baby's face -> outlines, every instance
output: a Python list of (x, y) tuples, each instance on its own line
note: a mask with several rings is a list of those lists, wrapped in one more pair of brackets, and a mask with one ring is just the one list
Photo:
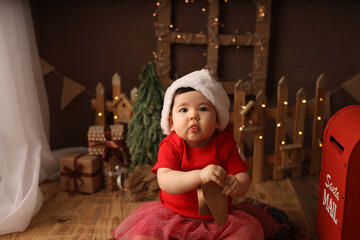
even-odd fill
[(181, 137), (189, 146), (194, 147), (204, 146), (211, 141), (214, 132), (217, 127), (218, 129), (218, 123), (217, 119), (216, 112), (213, 106), (200, 91), (191, 91), (190, 92), (182, 93), (175, 96), (174, 101), (171, 117), (170, 115), (169, 120), (171, 127), (171, 131), (175, 131), (179, 137)]

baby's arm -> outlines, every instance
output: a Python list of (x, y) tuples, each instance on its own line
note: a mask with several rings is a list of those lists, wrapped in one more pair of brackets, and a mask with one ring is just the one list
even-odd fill
[(235, 175), (227, 175), (225, 179), (224, 187), (222, 192), (228, 197), (229, 196), (235, 197), (240, 197), (244, 195), (247, 192), (251, 182), (250, 176), (247, 171), (243, 172), (242, 172)]
[(181, 171), (174, 170), (167, 168), (159, 168), (157, 171), (157, 176), (160, 188), (164, 191), (169, 194), (182, 194), (197, 188), (200, 184), (204, 184), (210, 181), (213, 181), (217, 183), (221, 186), (223, 186), (225, 181), (226, 176), (226, 172), (222, 167), (215, 165), (210, 165), (200, 170), (194, 170), (185, 172)]

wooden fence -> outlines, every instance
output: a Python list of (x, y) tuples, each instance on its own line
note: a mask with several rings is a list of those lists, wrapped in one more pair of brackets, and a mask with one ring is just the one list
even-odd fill
[(136, 93), (137, 89), (133, 88), (131, 92), (131, 99), (128, 99), (125, 93), (122, 93), (121, 83), (121, 79), (118, 73), (115, 73), (112, 78), (112, 100), (105, 101), (105, 88), (101, 82), (98, 83), (96, 87), (96, 98), (91, 99), (91, 107), (96, 110), (95, 121), (95, 125), (106, 125), (106, 115), (108, 111), (113, 113), (113, 124), (129, 123), (132, 116), (132, 105), (136, 97)]
[[(252, 180), (254, 183), (263, 181), (263, 170), (264, 164), (270, 164), (274, 165), (273, 172), (273, 180), (284, 178), (285, 171), (291, 171), (292, 177), (302, 176), (302, 172), (304, 159), (310, 159), (310, 174), (315, 174), (319, 173), (324, 122), (325, 95), (326, 87), (325, 81), (323, 75), (320, 75), (316, 82), (316, 89), (315, 100), (310, 103), (306, 98), (306, 94), (301, 87), (297, 93), (296, 98), (296, 105), (292, 107), (288, 105), (288, 93), (287, 82), (285, 78), (281, 78), (278, 84), (277, 95), (277, 108), (268, 108), (266, 105), (266, 96), (260, 91), (256, 96), (255, 100), (251, 100), (246, 103), (246, 86), (240, 81), (235, 85), (234, 96), (234, 107), (235, 111), (232, 114), (232, 121), (234, 125), (234, 136), (240, 150), (244, 153), (244, 140), (246, 134), (253, 134), (253, 156), (246, 159), (248, 164), (252, 169)], [(275, 148), (273, 154), (264, 154), (264, 140), (267, 138), (265, 128), (265, 124), (268, 119), (275, 119)], [(304, 149), (305, 121), (306, 116), (312, 116), (312, 140), (311, 149)], [(287, 122), (288, 118), (293, 119), (294, 125), (292, 132), (292, 141), (290, 142), (287, 137)]]

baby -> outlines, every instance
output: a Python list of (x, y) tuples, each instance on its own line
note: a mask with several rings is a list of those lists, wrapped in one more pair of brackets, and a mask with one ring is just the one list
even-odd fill
[(228, 96), (220, 84), (210, 76), (208, 70), (202, 70), (193, 72), (175, 81), (166, 91), (162, 113), (161, 126), (166, 137), (161, 141), (159, 149), (158, 160), (152, 170), (157, 176), (160, 187), (160, 202), (145, 203), (136, 210), (113, 231), (112, 236), (117, 239), (264, 239), (262, 227), (257, 219), (243, 211), (231, 208), (226, 223), (219, 227), (216, 223), (212, 215), (199, 215), (199, 208), (197, 190), (200, 185), (213, 181), (222, 187), (222, 192), (228, 199), (228, 207), (233, 197), (241, 197), (246, 193), (250, 185), (250, 177), (247, 171), (248, 167), (239, 155), (231, 130), (229, 109), (230, 103)]

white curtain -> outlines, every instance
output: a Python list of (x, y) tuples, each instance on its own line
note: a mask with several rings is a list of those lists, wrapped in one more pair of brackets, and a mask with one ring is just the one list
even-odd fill
[(21, 231), (25, 230), (32, 218), (39, 209), (43, 201), (41, 192), (38, 186), (40, 181), (58, 176), (58, 162), (51, 153), (48, 142), (49, 124), (49, 115), (47, 98), (40, 65), (29, 4), (27, 0), (0, 0), (0, 234)]

